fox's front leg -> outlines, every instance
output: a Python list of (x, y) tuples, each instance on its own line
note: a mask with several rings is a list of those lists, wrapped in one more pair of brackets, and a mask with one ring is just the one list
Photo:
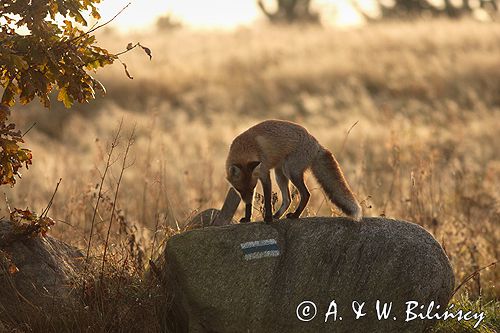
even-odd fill
[[(252, 201), (248, 202), (250, 203), (245, 203), (245, 216), (242, 218), (241, 218), (239, 222), (242, 223), (246, 223), (251, 221), (252, 209)], [(252, 192), (252, 199), (253, 197), (253, 190)]]
[(264, 195), (264, 221), (267, 223), (271, 223), (273, 220), (272, 211), (271, 200), (272, 192), (272, 188), (269, 169), (260, 175), (260, 177), (263, 189)]

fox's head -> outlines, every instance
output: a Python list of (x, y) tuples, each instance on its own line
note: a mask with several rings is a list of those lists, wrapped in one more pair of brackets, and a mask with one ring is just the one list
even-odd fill
[(253, 161), (245, 164), (232, 164), (228, 167), (227, 172), (227, 179), (235, 189), (239, 192), (241, 197), (244, 202), (248, 204), (252, 202), (254, 190), (257, 184), (259, 177), (259, 167), (261, 163), (260, 161)]

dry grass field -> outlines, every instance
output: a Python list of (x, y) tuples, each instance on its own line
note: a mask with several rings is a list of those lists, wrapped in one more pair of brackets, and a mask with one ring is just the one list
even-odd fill
[[(112, 155), (113, 164), (104, 183), (103, 199), (97, 217), (92, 253), (97, 259), (101, 253), (128, 135), (135, 125), (135, 140), (128, 157), (116, 204), (117, 212), (112, 230), (111, 267), (131, 266), (120, 272), (132, 280), (138, 280), (149, 258), (157, 256), (166, 234), (182, 229), (191, 216), (204, 209), (221, 206), (228, 187), (224, 172), (225, 156), (233, 137), (256, 122), (271, 118), (286, 119), (301, 123), (335, 154), (364, 209), (365, 215), (405, 219), (421, 225), (431, 232), (446, 250), (455, 270), (457, 284), (474, 271), (499, 259), (500, 249), (500, 23), (484, 24), (469, 21), (433, 21), (410, 23), (385, 23), (349, 30), (340, 30), (303, 27), (242, 29), (234, 32), (156, 31), (148, 34), (124, 36), (110, 30), (101, 32), (99, 39), (102, 46), (114, 52), (122, 51), (129, 42), (139, 41), (153, 50), (152, 62), (138, 50), (121, 57), (134, 79), (128, 80), (119, 62), (97, 74), (107, 89), (107, 95), (90, 104), (66, 110), (55, 103), (49, 112), (34, 104), (27, 107), (17, 107), (13, 118), (24, 130), (37, 123), (25, 137), (34, 154), (34, 164), (13, 189), (4, 189), (10, 205), (21, 208), (29, 207), (40, 213), (47, 204), (58, 181), (63, 179), (49, 213), (58, 222), (50, 233), (85, 250), (99, 185), (112, 138), (123, 118), (123, 126), (119, 142)], [(471, 302), (494, 302), (497, 315), (500, 293), (500, 271), (497, 266), (483, 271), (464, 285), (457, 295)], [(313, 190), (307, 215), (339, 215), (338, 210), (326, 201), (310, 175), (307, 180)], [(489, 325), (500, 325), (497, 316)], [(9, 215), (3, 206), (1, 216)]]

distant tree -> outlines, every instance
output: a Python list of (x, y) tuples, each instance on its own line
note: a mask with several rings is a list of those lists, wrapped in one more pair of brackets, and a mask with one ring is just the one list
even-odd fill
[[(19, 146), (23, 141), (23, 134), (8, 120), (10, 109), (18, 100), (20, 104), (29, 104), (36, 96), (47, 109), (50, 105), (50, 91), (58, 90), (57, 99), (68, 108), (76, 101), (80, 103), (87, 102), (95, 98), (96, 91), (106, 92), (103, 85), (89, 73), (116, 61), (119, 54), (112, 54), (106, 50), (97, 46), (94, 31), (107, 24), (95, 25), (86, 31), (81, 30), (89, 25), (82, 13), (87, 10), (96, 20), (100, 18), (96, 5), (101, 0), (0, 0), (0, 85), (3, 89), (0, 105), (0, 185), (14, 185), (20, 168), (30, 165), (33, 159), (30, 150)], [(124, 52), (141, 45), (138, 43), (134, 45), (129, 44)], [(56, 16), (65, 18), (61, 21), (56, 21)], [(150, 56), (149, 49), (143, 48)]]
[(375, 17), (368, 13), (363, 9), (358, 0), (351, 0), (356, 9), (369, 21), (381, 19), (402, 18), (416, 18), (424, 16), (446, 16), (452, 18), (457, 18), (472, 14), (474, 10), (481, 8), (491, 13), (498, 12), (498, 0), (481, 0), (477, 1), (465, 0), (456, 1), (450, 0), (443, 0), (440, 2), (425, 0), (397, 0), (391, 1), (379, 0), (375, 0), (380, 10), (380, 17)]
[(181, 21), (177, 20), (178, 19), (173, 18), (171, 14), (168, 13), (164, 15), (159, 17), (156, 22), (156, 28), (161, 31), (162, 30), (170, 30), (177, 29), (182, 27), (182, 25)]
[(265, 4), (263, 0), (258, 0), (257, 3), (261, 10), (272, 23), (295, 23), (299, 22), (304, 23), (315, 23), (319, 22), (319, 15), (311, 10), (311, 0), (276, 0), (276, 10), (272, 13)]

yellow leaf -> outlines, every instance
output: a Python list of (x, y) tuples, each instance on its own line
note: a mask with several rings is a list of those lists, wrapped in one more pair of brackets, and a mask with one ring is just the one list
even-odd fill
[(2, 144), (1, 145), (5, 152), (6, 152), (9, 154), (11, 154), (16, 152), (19, 150), (19, 146), (14, 142), (9, 140), (2, 140)]
[(6, 105), (0, 104), (0, 122), (5, 122), (10, 114), (10, 108)]
[(73, 102), (72, 98), (69, 96), (67, 91), (66, 87), (64, 87), (59, 90), (58, 97), (57, 96), (58, 101), (62, 101), (66, 108), (70, 108), (72, 106)]
[(97, 19), (98, 21), (101, 17), (101, 16), (95, 7), (93, 8), (92, 9), (92, 14), (93, 18)]
[(17, 93), (18, 89), (11, 81), (6, 87), (3, 93), (1, 103), (5, 106), (10, 107), (14, 106), (15, 102), (15, 94)]

